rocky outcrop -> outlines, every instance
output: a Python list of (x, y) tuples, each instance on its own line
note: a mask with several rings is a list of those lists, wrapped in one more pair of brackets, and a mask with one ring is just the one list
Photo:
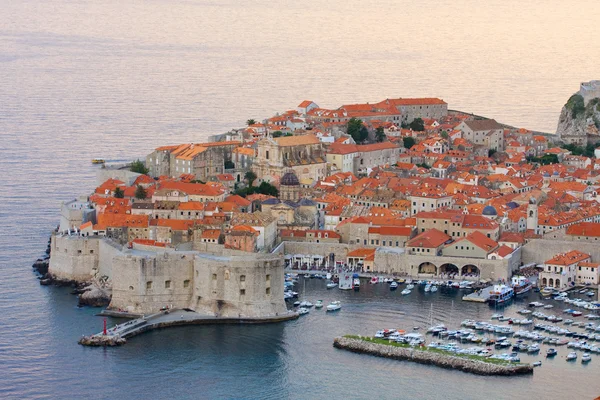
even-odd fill
[(79, 306), (103, 307), (108, 306), (111, 300), (111, 294), (109, 290), (99, 287), (93, 284), (91, 284), (83, 289), (81, 294), (79, 296)]
[(77, 342), (80, 344), (85, 346), (98, 347), (107, 347), (118, 346), (122, 345), (126, 343), (126, 339), (120, 337), (116, 335), (93, 335), (91, 336), (84, 336)]
[(434, 352), (414, 349), (370, 342), (359, 339), (344, 337), (339, 337), (334, 339), (334, 347), (358, 353), (367, 354), (399, 360), (411, 361), (423, 364), (434, 365), (444, 368), (453, 369), (480, 375), (498, 375), (507, 376), (527, 374), (533, 373), (533, 366), (525, 364), (497, 364)]
[(600, 126), (600, 99), (594, 99), (590, 101), (585, 106), (583, 97), (578, 94), (574, 94), (563, 107), (560, 115), (556, 133), (560, 140), (567, 144), (574, 143), (580, 145), (585, 145), (596, 137), (596, 140), (591, 142), (593, 144), (600, 140), (599, 132)]

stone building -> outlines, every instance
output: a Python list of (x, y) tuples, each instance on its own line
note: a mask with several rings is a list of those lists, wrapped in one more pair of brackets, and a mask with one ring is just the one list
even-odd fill
[(480, 145), (489, 150), (503, 151), (505, 147), (504, 144), (504, 128), (493, 119), (485, 120), (469, 120), (461, 122), (456, 128), (462, 132), (462, 137), (468, 140), (475, 145)]
[(327, 166), (323, 144), (319, 140), (314, 134), (309, 134), (298, 136), (289, 136), (275, 138), (267, 137), (260, 140), (257, 144), (257, 155), (251, 169), (256, 173), (259, 181), (274, 182), (278, 182), (286, 171), (293, 170), (299, 180), (309, 179), (315, 182), (320, 180), (327, 176)]
[(543, 266), (543, 270), (539, 275), (539, 281), (544, 286), (548, 286), (562, 289), (570, 287), (576, 284), (577, 270), (580, 263), (587, 263), (591, 262), (591, 257), (590, 255), (577, 250), (572, 250), (565, 253), (560, 253), (545, 262)]

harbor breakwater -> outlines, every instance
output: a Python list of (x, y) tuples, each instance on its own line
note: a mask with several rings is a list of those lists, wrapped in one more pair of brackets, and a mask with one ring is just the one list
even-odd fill
[(362, 338), (346, 337), (338, 337), (334, 339), (333, 345), (335, 348), (342, 349), (357, 353), (366, 354), (398, 360), (410, 361), (450, 369), (481, 375), (513, 376), (518, 375), (533, 374), (533, 366), (526, 364), (522, 364), (494, 363), (455, 356), (443, 354), (442, 353), (408, 347), (395, 346), (391, 344), (383, 344), (370, 341)]

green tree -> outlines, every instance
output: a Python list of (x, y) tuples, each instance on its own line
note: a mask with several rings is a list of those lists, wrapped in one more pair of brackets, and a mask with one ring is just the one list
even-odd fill
[(420, 118), (416, 118), (409, 124), (410, 128), (414, 131), (424, 131), (425, 129), (423, 120)]
[(404, 137), (403, 140), (403, 144), (405, 148), (409, 149), (413, 147), (416, 143), (415, 139), (412, 137)]
[(272, 133), (272, 137), (275, 138), (280, 137), (284, 134), (280, 131), (275, 131)]
[(368, 135), (368, 130), (366, 137), (362, 138), (364, 134), (362, 128), (364, 128), (362, 120), (353, 117), (348, 121), (347, 126), (347, 132), (354, 140), (357, 144), (365, 140)]
[(147, 193), (146, 189), (142, 186), (138, 184), (135, 193), (135, 198), (139, 200), (143, 200), (147, 198)]
[(575, 118), (580, 114), (586, 111), (585, 110), (584, 100), (582, 96), (578, 94), (573, 94), (569, 99), (565, 106), (566, 106), (567, 109), (571, 110), (572, 114), (572, 117)]
[(257, 175), (252, 171), (247, 171), (244, 176), (245, 179), (248, 183), (251, 188), (253, 186), (253, 182), (257, 179)]
[(290, 132), (288, 132), (284, 135), (287, 137), (293, 136), (294, 135)]
[(138, 160), (135, 161), (131, 163), (130, 168), (131, 171), (137, 173), (144, 174), (148, 174), (149, 170), (142, 161), (138, 159)]
[(117, 187), (114, 191), (114, 197), (117, 198), (124, 198), (124, 191), (119, 187)]
[(376, 128), (376, 140), (379, 142), (383, 142), (386, 138), (385, 132), (383, 127), (380, 127)]
[(252, 119), (248, 119), (246, 122), (246, 123), (248, 126), (256, 124), (256, 120)]
[(259, 185), (258, 189), (258, 193), (259, 193), (276, 197), (278, 197), (279, 193), (277, 188), (267, 182), (263, 182)]
[(497, 151), (496, 149), (489, 149), (488, 152), (488, 157), (492, 157)]
[(447, 131), (443, 131), (442, 130), (441, 137), (447, 140), (449, 139), (449, 133), (448, 135)]

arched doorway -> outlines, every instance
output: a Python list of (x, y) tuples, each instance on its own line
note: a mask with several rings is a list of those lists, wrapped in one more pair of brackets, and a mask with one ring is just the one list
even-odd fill
[(474, 265), (470, 264), (463, 266), (461, 270), (461, 274), (462, 276), (471, 277), (477, 277), (480, 275), (480, 271), (478, 267)]
[(548, 283), (547, 278), (544, 277), (542, 280), (542, 284), (544, 287), (547, 286)]
[(555, 279), (555, 288), (559, 288), (560, 286), (560, 279), (556, 278), (558, 279)]
[(421, 274), (428, 274), (437, 275), (437, 267), (433, 264), (429, 262), (425, 262), (421, 264), (420, 264), (418, 268), (418, 272)]
[(554, 280), (553, 278), (549, 278), (548, 283), (549, 286), (552, 287), (554, 286)]
[(447, 276), (458, 275), (459, 273), (459, 268), (455, 265), (451, 263), (447, 263), (442, 265), (441, 265), (439, 270), (440, 274), (446, 275)]

